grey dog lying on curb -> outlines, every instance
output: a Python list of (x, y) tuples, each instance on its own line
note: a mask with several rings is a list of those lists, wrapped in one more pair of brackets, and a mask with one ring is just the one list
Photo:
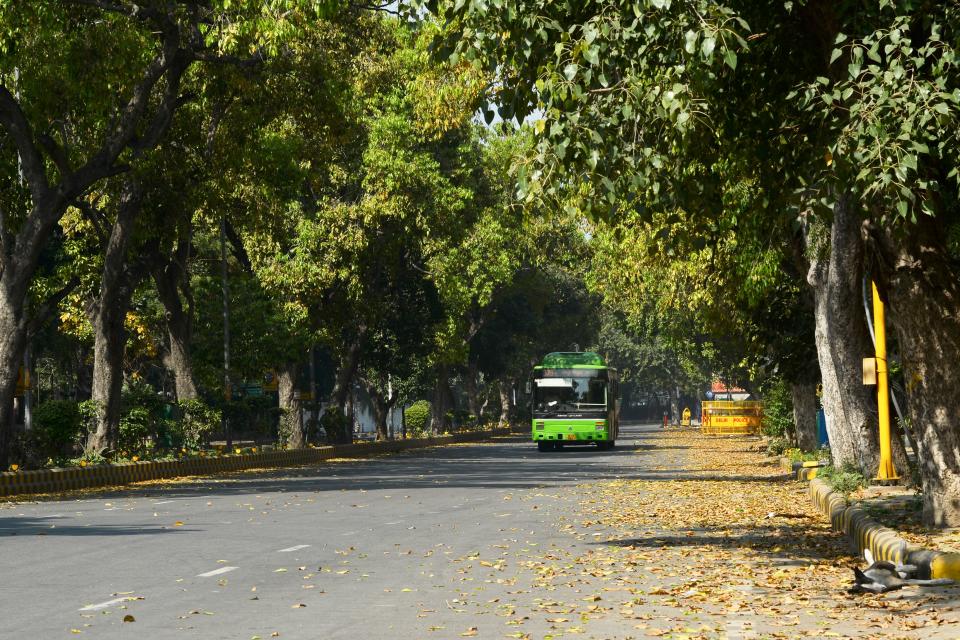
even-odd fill
[(942, 586), (955, 584), (952, 579), (939, 579), (925, 580), (908, 578), (917, 571), (917, 567), (913, 565), (896, 565), (887, 561), (875, 561), (866, 569), (862, 571), (858, 568), (854, 568), (855, 584), (849, 589), (849, 593), (862, 593), (866, 592), (883, 593), (912, 585), (923, 586)]

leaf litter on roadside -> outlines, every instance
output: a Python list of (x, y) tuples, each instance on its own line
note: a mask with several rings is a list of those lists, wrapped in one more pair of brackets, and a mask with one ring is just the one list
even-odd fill
[[(589, 632), (597, 619), (623, 629), (622, 638), (640, 633), (662, 638), (792, 637), (923, 638), (935, 627), (953, 628), (960, 635), (956, 611), (946, 611), (938, 595), (849, 597), (845, 592), (855, 558), (851, 557), (846, 542), (814, 508), (801, 483), (785, 480), (781, 469), (766, 462), (756, 439), (741, 437), (707, 438), (694, 431), (666, 430), (646, 439), (654, 448), (639, 451), (653, 465), (640, 467), (634, 477), (589, 483), (561, 491), (559, 498), (577, 503), (576, 518), (559, 521), (559, 529), (579, 542), (578, 547), (527, 548), (525, 557), (515, 557), (535, 593), (564, 593), (574, 597), (525, 601), (518, 592), (514, 601), (502, 603), (518, 618), (527, 608), (533, 618), (549, 625), (551, 637)], [(480, 568), (495, 576), (492, 561), (479, 561)], [(480, 559), (479, 551), (460, 561)]]

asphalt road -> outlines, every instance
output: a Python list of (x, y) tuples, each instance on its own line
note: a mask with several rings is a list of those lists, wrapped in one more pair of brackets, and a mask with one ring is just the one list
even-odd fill
[[(618, 449), (608, 452), (578, 447), (542, 454), (526, 439), (436, 448), (371, 460), (218, 477), (91, 494), (67, 500), (0, 504), (0, 637), (19, 638), (321, 638), (502, 637), (532, 632), (542, 638), (548, 623), (520, 616), (512, 622), (513, 606), (502, 604), (523, 597), (535, 600), (527, 558), (555, 546), (567, 549), (590, 544), (564, 533), (561, 524), (571, 518), (577, 504), (557, 498), (557, 490), (586, 481), (638, 475), (655, 466), (647, 450), (635, 440), (653, 425), (624, 427)], [(593, 626), (588, 637), (623, 637), (624, 628)]]

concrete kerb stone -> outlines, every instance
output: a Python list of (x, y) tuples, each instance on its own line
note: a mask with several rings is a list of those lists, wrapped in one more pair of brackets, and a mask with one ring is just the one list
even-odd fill
[(900, 537), (898, 532), (882, 525), (871, 518), (867, 512), (855, 505), (849, 505), (845, 497), (834, 491), (824, 480), (815, 478), (809, 481), (809, 494), (813, 502), (821, 512), (830, 519), (833, 529), (845, 533), (858, 554), (866, 557), (866, 551), (875, 560), (885, 560), (895, 563), (918, 566), (918, 578), (924, 579), (937, 578), (947, 578), (960, 581), (960, 553), (949, 553), (922, 548)]
[(0, 497), (62, 492), (79, 489), (124, 485), (136, 482), (262, 468), (297, 466), (319, 462), (333, 458), (361, 457), (372, 454), (397, 453), (405, 450), (483, 440), (493, 437), (509, 435), (513, 432), (507, 428), (407, 440), (327, 446), (306, 449), (271, 451), (170, 461), (137, 461), (84, 467), (58, 468), (0, 473)]

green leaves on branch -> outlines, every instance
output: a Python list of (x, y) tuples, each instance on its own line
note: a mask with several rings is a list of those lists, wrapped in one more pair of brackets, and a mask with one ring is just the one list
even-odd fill
[[(931, 21), (920, 38), (910, 16), (895, 16), (889, 24), (857, 39), (839, 34), (829, 62), (837, 80), (821, 77), (806, 86), (803, 94), (805, 110), (811, 117), (822, 120), (831, 134), (822, 172), (828, 179), (850, 185), (867, 207), (883, 212), (882, 217), (891, 222), (916, 220), (918, 214), (934, 215), (941, 205), (944, 183), (938, 175), (938, 165), (954, 166), (960, 147), (956, 136), (960, 115), (960, 90), (956, 86), (958, 56), (954, 41), (944, 41), (940, 24)], [(948, 176), (955, 186), (960, 184), (960, 178), (955, 167)]]
[(728, 7), (701, 0), (692, 3), (603, 1), (588, 4), (574, 17), (564, 5), (546, 5), (529, 1), (426, 3), (448, 22), (448, 30), (434, 45), (440, 56), (466, 57), (498, 78), (492, 99), (503, 118), (539, 116), (537, 155), (539, 172), (524, 184), (528, 201), (543, 197), (561, 201), (563, 192), (585, 191), (586, 210), (601, 218), (635, 199), (668, 208), (681, 198), (676, 167), (662, 158), (678, 145), (710, 135), (712, 115), (700, 95), (702, 85), (736, 69), (739, 54), (746, 49), (747, 23)]

